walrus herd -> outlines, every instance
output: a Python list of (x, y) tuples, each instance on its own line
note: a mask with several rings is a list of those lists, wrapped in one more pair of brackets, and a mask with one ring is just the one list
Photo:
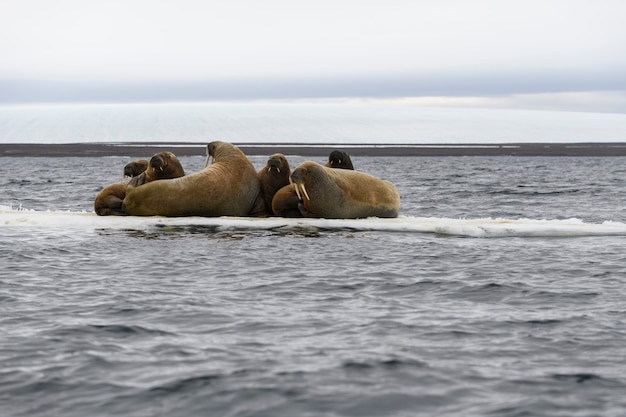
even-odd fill
[(222, 216), (347, 218), (361, 218), (372, 217), (391, 218), (399, 216), (400, 198), (396, 187), (390, 182), (360, 171), (356, 171), (348, 154), (338, 150), (332, 151), (325, 166), (309, 160), (301, 164), (292, 171), (285, 155), (278, 153), (270, 155), (265, 166), (257, 171), (244, 153), (235, 145), (220, 141), (214, 141), (207, 145), (207, 162), (201, 171), (186, 176), (179, 159), (172, 152), (158, 152), (149, 161), (143, 160), (132, 161), (124, 167), (124, 175), (132, 178), (105, 186), (94, 199), (94, 210), (98, 215), (175, 216), (196, 216), (213, 217)]

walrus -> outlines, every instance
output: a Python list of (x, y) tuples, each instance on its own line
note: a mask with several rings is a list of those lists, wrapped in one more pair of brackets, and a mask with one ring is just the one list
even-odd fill
[[(282, 217), (303, 217), (302, 213), (298, 207), (298, 205), (301, 201), (297, 194), (294, 187), (289, 185), (283, 187), (275, 193), (270, 207), (274, 215)], [(349, 155), (346, 152), (338, 150), (333, 150), (329, 155), (328, 161), (324, 166), (331, 168), (355, 170)]]
[(245, 216), (249, 214), (260, 192), (260, 182), (256, 170), (245, 154), (237, 147), (227, 142), (215, 141), (207, 145), (207, 163), (210, 156), (214, 162), (198, 172), (178, 178), (155, 181), (139, 186), (128, 185), (122, 207), (123, 211), (130, 215), (195, 216), (213, 217), (218, 216)]
[(140, 174), (132, 178), (129, 184), (133, 186), (143, 185), (143, 184), (157, 180), (170, 179), (182, 177), (185, 173), (181, 163), (175, 155), (168, 151), (163, 151), (156, 154), (150, 159), (149, 164), (146, 170)]
[(333, 150), (329, 155), (328, 161), (325, 165), (326, 167), (333, 168), (345, 169), (354, 170), (354, 168), (350, 156), (346, 152), (339, 150)]
[(144, 159), (140, 159), (133, 161), (129, 162), (124, 168), (123, 173), (124, 176), (133, 177), (137, 176), (144, 172), (149, 166), (149, 161)]
[[(173, 178), (184, 176), (184, 171), (182, 165), (176, 156), (170, 152), (164, 151), (156, 154), (148, 161), (146, 169), (129, 179), (111, 184), (103, 188), (97, 195), (94, 201), (94, 211), (99, 215), (125, 215), (122, 207), (122, 203), (125, 197), (127, 187), (131, 184), (135, 186), (160, 179)], [(144, 160), (137, 160), (126, 165), (124, 169), (124, 174), (136, 174), (141, 167)]]
[(260, 181), (264, 202), (268, 212), (272, 212), (272, 201), (277, 191), (283, 187), (289, 184), (289, 178), (291, 174), (290, 166), (286, 157), (280, 153), (275, 153), (277, 154), (270, 155), (265, 166), (258, 171), (258, 176)]
[(390, 218), (398, 216), (400, 201), (397, 189), (391, 182), (379, 179), (369, 174), (359, 171), (340, 169), (332, 169), (311, 161), (307, 161), (299, 165), (292, 173), (290, 178), (300, 201), (298, 207), (304, 217), (335, 218), (360, 218), (373, 217)]

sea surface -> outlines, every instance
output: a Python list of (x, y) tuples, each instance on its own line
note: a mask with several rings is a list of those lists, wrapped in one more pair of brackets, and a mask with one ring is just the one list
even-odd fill
[[(166, 416), (626, 416), (626, 162), (625, 158), (417, 157), (354, 157), (355, 168), (394, 182), (403, 200), (399, 219), (326, 220), (97, 217), (93, 212), (93, 198), (104, 185), (120, 180), (129, 156), (98, 158), (0, 158), (0, 413), (3, 417)], [(205, 155), (180, 158), (188, 173), (202, 169)], [(251, 162), (260, 169), (268, 156), (250, 155)], [(297, 155), (287, 155), (292, 167), (305, 160)]]
[[(123, 155), (112, 157), (0, 157), (0, 417), (198, 416), (266, 417), (408, 416), (625, 416), (626, 408), (626, 157), (352, 157), (355, 168), (395, 183), (402, 199), (398, 219), (327, 220), (323, 219), (170, 218), (100, 217), (93, 214), (93, 199), (102, 187), (122, 179), (122, 167), (133, 158)], [(425, 108), (368, 103), (212, 104), (0, 106), (0, 143), (137, 142), (208, 142), (216, 139), (234, 142), (376, 144), (626, 141), (626, 115), (616, 114)], [(188, 174), (203, 169), (204, 154), (180, 158)], [(256, 169), (264, 165), (268, 155), (248, 155)], [(305, 160), (301, 155), (287, 155), (293, 168)]]

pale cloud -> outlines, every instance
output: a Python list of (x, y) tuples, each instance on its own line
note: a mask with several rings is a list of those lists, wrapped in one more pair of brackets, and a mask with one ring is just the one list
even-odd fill
[(366, 100), (364, 102), (391, 103), (415, 106), (434, 107), (479, 108), (495, 108), (573, 111), (626, 113), (626, 91), (589, 91), (587, 92), (573, 92), (551, 93), (519, 94), (493, 97), (475, 96), (432, 96), (408, 97), (389, 99), (374, 99)]
[[(0, 3), (0, 78), (106, 83), (153, 82), (238, 85), (242, 79), (289, 88), (306, 94), (340, 96), (349, 93), (380, 96), (467, 96), (451, 100), (471, 102), (474, 96), (489, 96), (486, 102), (525, 102), (524, 93), (534, 94), (526, 103), (549, 103), (536, 94), (623, 90), (626, 71), (626, 32), (623, 28), (626, 5), (622, 0), (526, 0), (522, 2), (441, 0), (327, 0), (305, 1), (277, 0), (119, 0), (97, 1), (73, 0), (5, 0)], [(322, 89), (306, 93), (308, 80), (314, 80)], [(355, 88), (360, 79), (365, 87), (371, 78), (373, 88)], [(567, 96), (575, 106), (578, 95)], [(287, 90), (275, 92), (274, 96), (286, 95)], [(499, 95), (512, 96), (507, 99), (492, 98)]]

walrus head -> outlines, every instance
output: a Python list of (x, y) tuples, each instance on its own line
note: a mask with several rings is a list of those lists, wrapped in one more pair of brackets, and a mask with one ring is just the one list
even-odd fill
[(172, 152), (164, 151), (156, 154), (150, 159), (149, 166), (151, 170), (155, 173), (155, 179), (170, 179), (184, 176), (184, 170), (177, 157)]
[(168, 163), (164, 158), (162, 154), (155, 154), (151, 159), (149, 163), (151, 168), (157, 171), (164, 171), (165, 168), (167, 168)]
[(209, 164), (210, 159), (213, 158), (214, 158), (215, 151), (215, 147), (214, 142), (210, 142), (212, 143), (207, 144), (206, 149), (206, 158), (204, 167), (206, 168)]
[(182, 165), (176, 156), (172, 152), (164, 151), (156, 154), (150, 159), (148, 168), (144, 172), (137, 176), (132, 178), (129, 183), (130, 186), (137, 186), (157, 180), (166, 179), (171, 179), (181, 177), (185, 175)]
[(330, 154), (327, 164), (325, 166), (332, 168), (349, 169), (354, 171), (354, 168), (349, 155), (346, 152), (338, 150), (333, 150)]
[(142, 159), (136, 160), (129, 163), (125, 166), (123, 172), (124, 176), (134, 177), (139, 175), (147, 169), (149, 165), (149, 161)]
[(288, 176), (290, 172), (290, 167), (288, 162), (286, 158), (283, 154), (277, 153), (270, 156), (267, 163), (267, 171), (269, 172), (276, 171), (277, 173), (286, 172)]
[(307, 169), (301, 166), (295, 170), (289, 178), (290, 184), (293, 184), (296, 193), (299, 201), (303, 201), (302, 195), (304, 195), (308, 201), (310, 198), (308, 194), (305, 186), (306, 178), (309, 173)]
[(239, 156), (243, 154), (237, 147), (229, 143), (221, 141), (214, 141), (207, 144), (206, 153), (205, 168), (209, 165), (209, 161), (212, 159), (212, 164), (218, 160), (223, 157), (228, 157), (228, 155), (232, 155)]

